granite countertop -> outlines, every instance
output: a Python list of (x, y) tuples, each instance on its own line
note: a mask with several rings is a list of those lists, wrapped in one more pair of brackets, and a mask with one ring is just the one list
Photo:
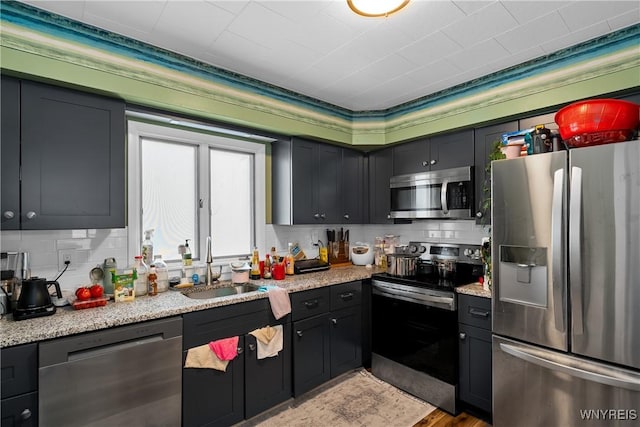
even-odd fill
[[(145, 296), (137, 298), (132, 302), (115, 303), (110, 301), (106, 306), (80, 310), (75, 310), (69, 306), (59, 307), (54, 315), (19, 321), (14, 321), (11, 315), (4, 315), (0, 321), (0, 347), (6, 347), (108, 328), (187, 313), (215, 307), (239, 303), (268, 297), (267, 293), (257, 291), (211, 299), (191, 299), (177, 291), (170, 290), (155, 296)], [(250, 282), (259, 285), (277, 285), (291, 293), (331, 285), (369, 278), (377, 270), (359, 266), (337, 266), (325, 271), (292, 276), (288, 276), (283, 280), (255, 280)], [(230, 285), (230, 281), (224, 281), (210, 287)]]
[(485, 290), (482, 284), (478, 282), (462, 286), (456, 288), (456, 292), (462, 294), (470, 295), (487, 298), (491, 298), (492, 294), (490, 290)]

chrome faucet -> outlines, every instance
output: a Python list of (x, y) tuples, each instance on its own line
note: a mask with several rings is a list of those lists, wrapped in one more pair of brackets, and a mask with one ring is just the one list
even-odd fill
[(212, 263), (213, 261), (211, 247), (211, 238), (209, 235), (207, 238), (207, 245), (206, 268), (206, 280), (205, 284), (210, 286), (213, 282), (213, 278)]

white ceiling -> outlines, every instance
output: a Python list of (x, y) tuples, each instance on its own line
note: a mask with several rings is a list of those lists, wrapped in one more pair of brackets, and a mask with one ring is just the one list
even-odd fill
[(352, 110), (377, 110), (392, 107), (521, 63), (640, 22), (640, 0), (603, 0), (544, 1), (508, 0), (497, 1), (467, 0), (414, 0), (403, 10), (387, 18), (363, 18), (352, 13), (344, 0), (209, 0), (85, 1), (27, 0), (22, 2), (98, 27), (127, 36), (302, 94)]

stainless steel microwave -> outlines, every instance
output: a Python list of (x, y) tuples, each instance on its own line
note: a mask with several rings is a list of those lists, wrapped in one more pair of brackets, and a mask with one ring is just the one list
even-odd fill
[(474, 191), (473, 180), (473, 167), (464, 167), (394, 176), (390, 181), (391, 203), (391, 218), (407, 219), (444, 218), (472, 219), (474, 211), (473, 195)]

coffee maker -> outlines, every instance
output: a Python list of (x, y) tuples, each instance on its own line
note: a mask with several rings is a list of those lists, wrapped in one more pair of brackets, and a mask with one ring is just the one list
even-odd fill
[(0, 290), (1, 302), (0, 307), (2, 314), (12, 312), (16, 305), (19, 296), (22, 281), (31, 278), (29, 262), (29, 252), (0, 252), (0, 272), (1, 278)]
[(20, 320), (55, 314), (56, 308), (52, 301), (49, 289), (53, 285), (58, 298), (62, 298), (60, 286), (58, 282), (31, 276), (29, 252), (0, 252), (1, 287), (0, 292), (2, 296), (2, 314), (12, 312), (14, 320)]

